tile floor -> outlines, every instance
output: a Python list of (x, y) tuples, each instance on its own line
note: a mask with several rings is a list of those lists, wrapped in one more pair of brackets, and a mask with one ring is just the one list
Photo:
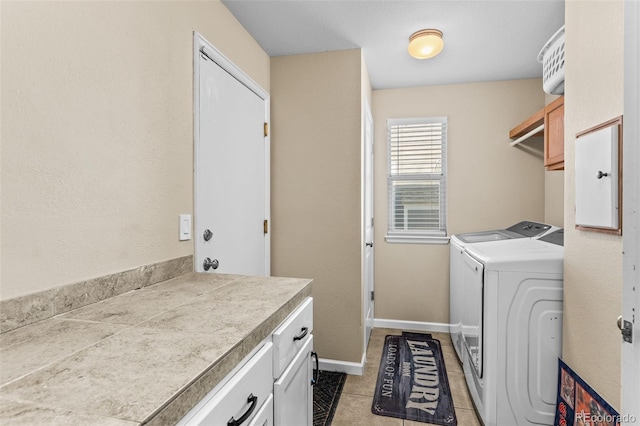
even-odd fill
[[(348, 375), (333, 421), (331, 426), (423, 426), (427, 423), (417, 422), (376, 415), (371, 412), (372, 400), (377, 379), (378, 368), (381, 360), (383, 344), (386, 335), (401, 335), (403, 330), (380, 328), (375, 328), (372, 333), (367, 351), (367, 362), (363, 376)], [(458, 426), (481, 426), (477, 417), (465, 383), (464, 375), (448, 334), (436, 332), (432, 334), (434, 338), (439, 340), (442, 348), (457, 419)]]

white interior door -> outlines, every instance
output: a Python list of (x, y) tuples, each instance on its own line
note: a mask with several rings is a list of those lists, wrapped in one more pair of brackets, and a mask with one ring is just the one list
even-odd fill
[[(268, 154), (264, 131), (266, 100), (227, 70), (224, 61), (216, 61), (216, 51), (201, 49), (198, 53), (196, 83), (197, 87), (195, 161), (196, 200), (195, 205), (195, 238), (196, 256), (194, 260), (196, 271), (206, 270), (227, 273), (254, 275), (269, 275), (268, 260), (268, 242), (264, 228), (264, 221), (268, 219)], [(204, 263), (208, 259), (209, 267)]]
[(623, 192), (623, 305), (623, 319), (630, 322), (633, 326), (632, 343), (622, 342), (622, 424), (627, 425), (635, 424), (640, 418), (640, 323), (639, 319), (640, 307), (640, 238), (640, 220), (638, 210), (640, 206), (640, 174), (637, 169), (640, 162), (640, 150), (637, 145), (640, 137), (640, 86), (639, 82), (640, 64), (640, 6), (637, 1), (625, 1), (625, 84), (623, 139)]
[(364, 209), (363, 215), (364, 231), (364, 245), (363, 268), (365, 303), (364, 302), (365, 321), (365, 340), (364, 347), (366, 351), (374, 320), (374, 220), (373, 216), (374, 206), (374, 188), (373, 190), (374, 178), (373, 170), (374, 164), (374, 154), (373, 121), (371, 111), (369, 105), (365, 102), (363, 106), (363, 131), (364, 135), (363, 146), (363, 158), (364, 168), (363, 191), (364, 195), (363, 199)]

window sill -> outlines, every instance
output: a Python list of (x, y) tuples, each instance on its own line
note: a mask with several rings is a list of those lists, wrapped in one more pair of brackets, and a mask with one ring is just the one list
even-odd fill
[(434, 236), (410, 235), (386, 235), (384, 240), (388, 243), (395, 244), (418, 244), (441, 245), (445, 245), (449, 243), (450, 237), (446, 236)]

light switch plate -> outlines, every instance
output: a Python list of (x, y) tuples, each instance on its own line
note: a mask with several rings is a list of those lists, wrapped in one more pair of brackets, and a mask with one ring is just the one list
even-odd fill
[(191, 214), (181, 214), (179, 221), (179, 240), (182, 241), (191, 240)]

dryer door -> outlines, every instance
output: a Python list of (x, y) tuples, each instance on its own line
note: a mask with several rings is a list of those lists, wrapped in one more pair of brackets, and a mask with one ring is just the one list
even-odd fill
[(484, 284), (483, 279), (484, 265), (471, 257), (465, 252), (463, 263), (463, 284), (464, 288), (463, 295), (462, 333), (465, 349), (468, 355), (470, 364), (476, 371), (477, 377), (482, 377), (482, 362), (483, 314), (483, 288)]
[(462, 323), (463, 301), (463, 286), (462, 275), (464, 250), (459, 246), (452, 239), (450, 245), (450, 334), (457, 357), (461, 362), (463, 359), (463, 352), (464, 348), (462, 340), (461, 327)]

